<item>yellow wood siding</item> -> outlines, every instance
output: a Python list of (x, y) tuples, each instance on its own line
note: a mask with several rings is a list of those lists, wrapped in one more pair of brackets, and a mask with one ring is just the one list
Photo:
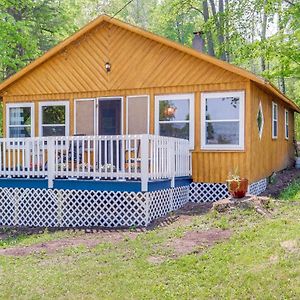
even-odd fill
[[(39, 102), (53, 100), (70, 100), (70, 134), (74, 135), (74, 99), (119, 96), (123, 97), (123, 135), (126, 131), (126, 95), (150, 95), (150, 133), (154, 133), (155, 123), (155, 96), (165, 94), (194, 93), (195, 97), (194, 117), (195, 121), (195, 149), (192, 154), (193, 168), (193, 180), (197, 182), (225, 182), (229, 172), (237, 168), (241, 176), (249, 178), (251, 182), (260, 179), (269, 175), (274, 171), (284, 168), (293, 156), (292, 142), (293, 132), (293, 114), (290, 110), (290, 137), (288, 142), (284, 137), (284, 101), (277, 100), (279, 111), (279, 136), (277, 141), (271, 141), (271, 98), (248, 79), (184, 52), (154, 40), (107, 22), (103, 22), (96, 28), (86, 34), (6, 88), (3, 98), (4, 112), (3, 116), (4, 134), (6, 129), (6, 111), (5, 104), (19, 102), (35, 102), (35, 136), (39, 135)], [(202, 151), (200, 145), (201, 118), (200, 120), (201, 104), (200, 97), (202, 92), (234, 91), (245, 90), (245, 151)], [(264, 130), (262, 140), (259, 140), (256, 121), (259, 99), (262, 101), (264, 118)], [(112, 69), (108, 74), (104, 69), (105, 62), (110, 62)]]
[[(251, 159), (250, 168), (251, 180), (254, 181), (270, 176), (274, 172), (281, 170), (293, 164), (294, 160), (294, 148), (293, 144), (294, 130), (294, 113), (287, 106), (284, 102), (279, 99), (268, 94), (259, 88), (255, 84), (251, 84), (252, 101), (251, 110), (252, 121), (254, 125), (251, 132)], [(272, 139), (272, 101), (276, 102), (278, 106), (278, 139)], [(264, 127), (261, 141), (259, 138), (256, 119), (257, 117), (259, 103), (261, 100), (264, 118)], [(285, 140), (285, 109), (289, 109), (289, 139)]]
[[(246, 81), (245, 78), (190, 55), (114, 25), (104, 22), (98, 27), (70, 45), (64, 50), (30, 72), (8, 87), (6, 96), (15, 95), (43, 95), (81, 92), (104, 91), (158, 87), (180, 86), (197, 84), (218, 83), (240, 81)], [(107, 73), (104, 67), (107, 60), (111, 65), (111, 72)]]

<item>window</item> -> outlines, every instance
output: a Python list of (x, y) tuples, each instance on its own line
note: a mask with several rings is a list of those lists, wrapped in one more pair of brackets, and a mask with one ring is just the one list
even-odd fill
[(130, 134), (145, 134), (149, 133), (149, 96), (128, 96), (127, 99), (127, 133)]
[(286, 108), (285, 110), (285, 137), (288, 141), (289, 137), (289, 112)]
[(238, 92), (226, 92), (206, 93), (202, 93), (201, 98), (201, 115), (202, 119), (201, 134), (201, 148), (209, 150), (244, 150), (244, 94), (243, 90)]
[(257, 122), (259, 137), (261, 140), (263, 131), (264, 123), (264, 119), (262, 105), (260, 100), (259, 105), (259, 107), (257, 115)]
[(56, 101), (54, 102), (44, 102), (40, 103), (40, 112), (39, 116), (40, 124), (40, 136), (69, 136), (69, 105), (68, 101)]
[(273, 139), (277, 139), (278, 135), (278, 105), (276, 103), (272, 102), (272, 137)]
[(97, 130), (96, 129), (96, 99), (92, 98), (90, 99), (79, 99), (75, 100), (75, 124), (74, 126), (75, 130), (75, 134), (81, 134), (89, 136), (90, 135), (94, 135)]
[(23, 103), (19, 104), (7, 104), (7, 112), (6, 110), (7, 116), (7, 136), (11, 138), (15, 138), (32, 137), (34, 134), (34, 125), (33, 120), (34, 114), (33, 107), (34, 107), (33, 103)]
[(191, 148), (193, 148), (194, 126), (194, 120), (193, 116), (194, 112), (194, 94), (178, 94), (176, 95), (170, 95), (156, 96), (156, 133), (162, 136), (167, 136), (185, 139), (188, 139), (190, 142)]

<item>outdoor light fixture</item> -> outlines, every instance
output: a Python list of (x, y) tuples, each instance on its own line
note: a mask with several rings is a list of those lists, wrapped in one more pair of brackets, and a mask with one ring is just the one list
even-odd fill
[(110, 72), (111, 70), (111, 64), (108, 62), (105, 63), (105, 68), (107, 72)]

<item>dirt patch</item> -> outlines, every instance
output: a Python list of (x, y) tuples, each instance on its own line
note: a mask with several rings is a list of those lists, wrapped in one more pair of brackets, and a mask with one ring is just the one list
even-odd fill
[(230, 230), (211, 229), (206, 231), (195, 231), (187, 232), (182, 238), (173, 240), (167, 245), (175, 250), (174, 251), (175, 256), (179, 256), (190, 253), (194, 252), (201, 253), (205, 248), (210, 247), (214, 245), (219, 242), (229, 239), (233, 232)]
[(116, 243), (121, 242), (125, 240), (131, 239), (135, 239), (140, 232), (105, 231), (101, 232), (93, 233), (88, 234), (86, 233), (79, 236), (75, 237), (60, 239), (42, 243), (34, 244), (29, 246), (15, 247), (0, 249), (0, 255), (15, 256), (24, 256), (39, 253), (45, 253), (50, 254), (68, 247), (85, 246), (88, 248), (92, 248), (98, 245), (98, 244), (107, 242), (112, 243)]
[(275, 198), (279, 196), (283, 189), (284, 189), (291, 183), (295, 180), (300, 178), (300, 169), (290, 168), (291, 169), (286, 169), (282, 171), (276, 173), (274, 177), (274, 182), (268, 185), (266, 190), (260, 195), (264, 196), (271, 196)]
[(296, 240), (288, 240), (286, 241), (280, 243), (280, 244), (283, 249), (287, 252), (292, 253), (299, 252), (300, 250), (300, 246), (298, 241)]
[(176, 227), (179, 223), (179, 225), (188, 225), (192, 222), (192, 217), (197, 216), (203, 215), (209, 212), (212, 207), (213, 203), (212, 202), (206, 203), (195, 203), (189, 202), (184, 205), (184, 206), (177, 210), (168, 214), (168, 215), (157, 219), (152, 221), (150, 225), (146, 228), (149, 230), (156, 229), (154, 228), (161, 227), (170, 226), (171, 224), (176, 222)]

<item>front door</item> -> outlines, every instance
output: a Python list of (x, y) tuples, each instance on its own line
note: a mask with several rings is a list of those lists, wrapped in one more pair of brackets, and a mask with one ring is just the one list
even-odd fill
[[(122, 135), (122, 103), (121, 98), (105, 98), (103, 99), (99, 99), (99, 121), (98, 134), (106, 136), (117, 135)], [(112, 166), (114, 169), (117, 167), (117, 163), (119, 160), (119, 168), (120, 166), (120, 158), (116, 157), (121, 150), (121, 143), (111, 140), (104, 140), (100, 142), (100, 155), (99, 157), (102, 168), (110, 169)]]
[(99, 132), (98, 130), (99, 135), (120, 135), (121, 133), (122, 118), (121, 113), (121, 106), (122, 102), (120, 98), (110, 98), (108, 99), (100, 99), (99, 102)]

